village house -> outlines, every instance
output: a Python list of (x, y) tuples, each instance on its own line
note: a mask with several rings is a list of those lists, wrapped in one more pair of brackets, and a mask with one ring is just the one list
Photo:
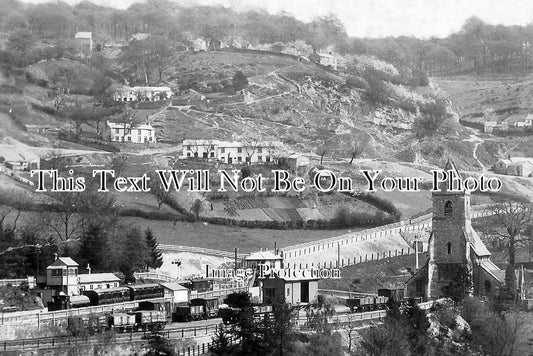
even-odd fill
[(164, 87), (137, 86), (132, 87), (126, 86), (121, 86), (115, 88), (113, 92), (113, 100), (116, 101), (130, 102), (141, 101), (157, 101), (170, 99), (172, 97), (173, 93), (170, 87), (162, 86)]
[(509, 157), (506, 159), (501, 159), (497, 161), (494, 167), (494, 171), (499, 174), (511, 175), (523, 177), (530, 177), (533, 173), (533, 158), (527, 157)]
[(195, 158), (212, 159), (229, 164), (240, 163), (264, 163), (272, 161), (272, 156), (276, 149), (283, 145), (281, 142), (271, 141), (258, 142), (249, 144), (235, 141), (203, 140), (204, 139), (194, 140), (183, 140), (183, 148), (182, 159)]
[(88, 45), (91, 52), (92, 52), (93, 48), (93, 43), (92, 32), (77, 32), (75, 35), (75, 39), (77, 39), (79, 44), (83, 45), (81, 46), (86, 46)]
[(148, 143), (156, 143), (155, 130), (149, 123), (134, 125), (127, 123), (126, 124), (120, 123), (114, 123), (108, 121), (107, 124), (110, 130), (110, 137), (111, 141), (116, 142)]
[[(471, 225), (470, 191), (447, 191), (448, 182), (443, 182), (440, 186), (440, 190), (432, 193), (433, 208), (432, 227), (432, 232), (429, 238), (429, 258), (417, 272), (407, 281), (407, 290), (409, 297), (421, 297), (427, 300), (436, 299), (447, 295), (447, 291), (454, 290), (454, 283), (464, 278), (463, 274), (467, 274), (472, 282), (472, 290), (465, 292), (477, 296), (495, 296), (504, 282), (505, 272), (497, 267), (490, 259), (491, 254)], [(459, 173), (453, 163), (449, 161), (444, 169), (459, 177)]]
[(337, 70), (338, 65), (338, 61), (337, 59), (333, 54), (333, 52), (329, 52), (328, 54), (319, 52), (319, 51), (314, 50), (312, 54), (310, 55), (309, 59), (319, 64), (327, 67), (331, 67), (332, 69)]
[(286, 158), (286, 162), (289, 167), (293, 170), (296, 171), (301, 167), (305, 167), (309, 166), (310, 162), (309, 158), (298, 153), (294, 153), (292, 154)]
[(245, 258), (245, 267), (248, 268), (257, 269), (260, 264), (269, 266), (271, 268), (283, 268), (283, 257), (280, 255), (278, 255), (271, 251), (258, 251), (260, 252), (253, 253)]
[(186, 106), (200, 103), (206, 100), (206, 96), (200, 93), (193, 89), (186, 89), (177, 97), (173, 100), (173, 105), (180, 106)]

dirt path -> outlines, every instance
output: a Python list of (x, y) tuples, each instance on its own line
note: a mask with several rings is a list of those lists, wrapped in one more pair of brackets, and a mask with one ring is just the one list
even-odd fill
[[(482, 173), (483, 171), (484, 173), (488, 171), (487, 167), (480, 161), (477, 155), (477, 150), (479, 146), (480, 145), (485, 142), (485, 139), (483, 139), (477, 136), (475, 132), (470, 135), (470, 138), (462, 140), (464, 141), (471, 142), (475, 142), (472, 154), (473, 157), (482, 169)], [(473, 129), (470, 130), (474, 131)]]

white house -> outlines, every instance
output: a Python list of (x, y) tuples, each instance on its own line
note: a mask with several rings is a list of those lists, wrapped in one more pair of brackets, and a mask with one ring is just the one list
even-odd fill
[(272, 156), (277, 149), (282, 146), (282, 143), (277, 141), (267, 141), (246, 143), (234, 141), (230, 141), (208, 140), (201, 139), (197, 140), (183, 140), (183, 151), (182, 158), (195, 158), (214, 159), (228, 164), (241, 163), (263, 163), (272, 161)]
[(80, 291), (88, 290), (101, 289), (106, 289), (119, 287), (120, 280), (117, 276), (112, 273), (93, 273), (89, 274), (82, 274), (78, 275), (79, 285)]
[(498, 160), (494, 167), (494, 170), (496, 173), (516, 176), (527, 177), (533, 174), (533, 158), (527, 157), (510, 157), (506, 159), (502, 159)]
[(136, 125), (132, 125), (128, 123), (125, 124), (121, 123), (114, 123), (108, 121), (107, 124), (110, 130), (110, 135), (111, 141), (116, 142), (148, 143), (156, 143), (155, 133), (155, 129), (148, 123)]
[(113, 100), (116, 101), (132, 102), (133, 101), (157, 101), (170, 99), (172, 97), (173, 93), (170, 87), (163, 86), (163, 87), (135, 86), (133, 87), (125, 86), (121, 86), (115, 88), (113, 92)]
[(75, 39), (79, 40), (80, 43), (84, 45), (89, 45), (90, 50), (92, 53), (93, 45), (92, 32), (77, 32), (75, 35)]

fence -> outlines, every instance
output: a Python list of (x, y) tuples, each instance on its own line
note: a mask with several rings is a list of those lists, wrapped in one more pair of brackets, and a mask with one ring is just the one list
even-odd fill
[(17, 286), (21, 285), (23, 283), (27, 283), (28, 281), (28, 279), (3, 279), (1, 280), (0, 281), (0, 286), (7, 286), (5, 285)]
[[(65, 320), (72, 316), (85, 315), (95, 313), (104, 313), (118, 310), (122, 311), (135, 309), (138, 305), (139, 301), (124, 301), (126, 302), (98, 306), (94, 306), (57, 311), (45, 312), (41, 312), (41, 310), (37, 310), (32, 313), (27, 312), (0, 313), (0, 325), (17, 323), (27, 321), (37, 322), (37, 326), (39, 327), (44, 323), (50, 323), (55, 326), (56, 321)], [(155, 299), (151, 299), (151, 301), (158, 302), (172, 302), (172, 298), (159, 298)]]
[[(144, 340), (151, 333), (146, 331), (140, 332), (131, 332), (124, 334), (112, 334), (111, 340), (100, 335), (79, 337), (65, 335), (61, 336), (45, 337), (29, 339), (8, 340), (0, 342), (0, 350), (4, 351), (11, 350), (49, 348), (62, 347), (76, 345), (99, 344), (112, 341), (114, 344), (138, 342)], [(218, 331), (219, 325), (216, 324), (198, 327), (190, 327), (170, 329), (159, 332), (162, 336), (170, 339), (174, 339), (190, 337), (197, 337), (211, 335)], [(206, 353), (211, 343), (204, 343), (184, 348), (177, 354), (181, 355), (201, 355), (199, 352)]]
[[(159, 250), (166, 252), (183, 252), (196, 253), (228, 258), (234, 259), (235, 256), (234, 252), (224, 251), (205, 248), (194, 247), (188, 246), (183, 246), (171, 245), (159, 244)], [(248, 255), (246, 254), (238, 253), (237, 255), (238, 259), (242, 259)]]
[[(371, 240), (382, 237), (392, 236), (404, 232), (410, 232), (427, 230), (431, 230), (432, 214), (426, 214), (419, 217), (362, 231), (304, 243), (287, 247), (283, 249), (283, 254), (286, 259), (296, 258), (302, 256), (326, 250), (336, 249), (340, 246), (344, 246), (357, 243), (357, 242)], [(344, 259), (341, 259), (340, 266), (355, 264), (356, 263), (412, 253), (408, 247), (404, 252), (404, 249), (391, 251), (385, 251), (374, 254), (364, 256), (359, 256), (359, 262), (356, 261), (357, 257)], [(491, 212), (484, 210), (489, 204), (474, 206), (471, 211), (471, 219), (492, 215)], [(331, 261), (330, 267), (337, 262)], [(354, 262), (350, 263), (351, 259)]]

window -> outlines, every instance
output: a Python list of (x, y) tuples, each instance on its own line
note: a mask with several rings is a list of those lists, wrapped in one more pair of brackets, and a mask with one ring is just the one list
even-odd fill
[(242, 153), (242, 147), (238, 147), (237, 150), (238, 153)]
[(62, 275), (62, 269), (52, 269), (52, 274), (50, 274), (54, 277), (61, 277)]
[(117, 134), (119, 134), (119, 130), (117, 127), (115, 130), (116, 135)]
[(211, 158), (215, 157), (215, 153), (213, 152), (211, 152), (210, 155)]
[(225, 153), (225, 148), (223, 147), (221, 148), (220, 149), (220, 153)]
[(251, 162), (251, 157), (246, 157), (246, 162), (249, 163)]
[(445, 204), (444, 209), (444, 216), (450, 217), (453, 216), (453, 206), (451, 201), (447, 201)]
[(187, 154), (187, 157), (191, 158), (189, 157), (191, 157), (191, 153), (189, 151)]
[(242, 157), (238, 157), (238, 162), (242, 162)]
[(448, 242), (447, 245), (447, 253), (450, 255), (452, 252), (452, 246), (451, 242)]
[(290, 288), (287, 288), (287, 296), (290, 296)]
[(191, 148), (191, 146), (189, 144), (187, 147), (187, 150), (190, 150)]
[(265, 288), (264, 294), (265, 292), (265, 297), (272, 298), (276, 297), (275, 296), (275, 288)]
[(262, 161), (263, 160), (262, 156), (258, 156), (258, 161)]

